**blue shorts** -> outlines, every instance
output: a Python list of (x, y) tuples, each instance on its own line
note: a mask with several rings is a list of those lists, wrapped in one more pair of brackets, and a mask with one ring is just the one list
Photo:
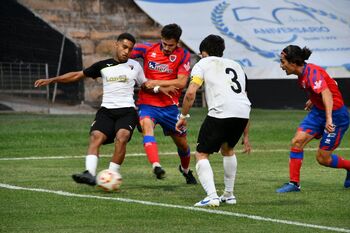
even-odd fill
[(164, 135), (169, 136), (167, 135), (186, 136), (186, 128), (183, 128), (182, 132), (181, 133), (177, 131), (176, 131), (175, 127), (177, 122), (179, 118), (179, 111), (177, 106), (175, 105), (168, 106), (164, 107), (159, 107), (148, 105), (141, 105), (137, 106), (139, 107), (138, 111), (140, 119), (146, 118), (150, 118), (154, 123), (155, 125), (158, 124), (162, 127)]
[(326, 119), (324, 110), (321, 110), (315, 107), (313, 107), (309, 113), (304, 119), (299, 126), (298, 131), (302, 131), (314, 136), (317, 139), (321, 138), (319, 148), (323, 150), (332, 151), (336, 149), (339, 145), (345, 133), (349, 126), (349, 114), (347, 109), (344, 105), (343, 107), (339, 109), (332, 112), (332, 119), (335, 126), (335, 131), (332, 133), (328, 133), (325, 129)]

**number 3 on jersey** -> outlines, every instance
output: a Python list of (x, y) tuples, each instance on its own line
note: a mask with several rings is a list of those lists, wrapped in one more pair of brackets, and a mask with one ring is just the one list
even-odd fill
[(225, 74), (229, 74), (231, 75), (232, 73), (233, 77), (232, 76), (231, 80), (234, 84), (235, 85), (231, 85), (231, 89), (236, 93), (241, 93), (242, 89), (240, 84), (237, 79), (238, 79), (238, 78), (237, 74), (235, 70), (231, 68), (226, 68), (225, 72), (227, 73)]

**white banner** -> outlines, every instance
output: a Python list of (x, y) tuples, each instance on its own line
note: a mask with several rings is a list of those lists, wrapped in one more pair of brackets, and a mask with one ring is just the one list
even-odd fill
[(287, 76), (279, 67), (279, 54), (285, 46), (292, 44), (310, 48), (313, 52), (308, 62), (325, 67), (333, 77), (338, 78), (350, 77), (350, 0), (319, 0), (315, 1), (307, 0), (233, 0), (227, 1), (217, 0), (136, 0), (135, 3), (157, 22), (163, 25), (174, 23), (179, 24), (183, 30), (182, 41), (195, 52), (199, 52), (199, 45), (203, 38), (210, 34), (217, 34), (223, 36), (226, 42), (226, 48), (224, 56), (235, 60), (242, 64), (250, 79), (280, 79)]

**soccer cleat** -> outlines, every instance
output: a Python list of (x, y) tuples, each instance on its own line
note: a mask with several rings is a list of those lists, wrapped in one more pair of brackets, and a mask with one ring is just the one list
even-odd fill
[(300, 190), (300, 186), (296, 185), (293, 183), (285, 183), (282, 187), (276, 190), (277, 193), (295, 192), (299, 192)]
[(193, 177), (193, 173), (190, 169), (187, 174), (185, 173), (184, 172), (181, 167), (181, 165), (179, 165), (179, 170), (185, 178), (186, 179), (186, 183), (189, 184), (197, 184), (197, 182), (194, 176)]
[(344, 183), (344, 187), (346, 188), (350, 188), (350, 170), (347, 170), (347, 175)]
[(81, 183), (86, 184), (93, 186), (96, 185), (96, 180), (94, 176), (87, 170), (82, 173), (72, 175), (73, 180), (77, 183)]
[(165, 171), (162, 167), (158, 166), (156, 166), (155, 168), (154, 166), (153, 172), (156, 176), (157, 179), (161, 179), (165, 178)]
[(197, 207), (218, 207), (220, 205), (220, 201), (219, 198), (211, 198), (207, 197), (201, 201), (196, 203), (194, 206)]
[(228, 197), (224, 195), (223, 195), (219, 197), (221, 203), (234, 204), (238, 203), (237, 202), (236, 199), (234, 195), (228, 196)]

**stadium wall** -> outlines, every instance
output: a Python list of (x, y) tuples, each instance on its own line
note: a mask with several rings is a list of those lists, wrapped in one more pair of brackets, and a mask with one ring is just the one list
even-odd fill
[[(55, 42), (55, 52), (49, 55), (55, 58), (50, 76), (54, 76), (57, 66), (58, 58), (63, 34), (66, 35), (66, 46), (73, 45), (67, 50), (74, 51), (74, 44), (79, 50), (72, 55), (65, 55), (63, 61), (69, 61), (67, 66), (62, 66), (61, 73), (89, 66), (96, 61), (113, 56), (113, 42), (121, 32), (127, 31), (135, 35), (138, 41), (158, 41), (161, 26), (153, 20), (137, 6), (133, 0), (118, 1), (114, 0), (33, 0), (17, 0), (21, 5), (17, 4), (21, 9), (11, 13), (12, 17), (6, 12), (10, 5), (16, 4), (15, 0), (6, 0), (1, 7), (2, 17), (8, 21), (1, 20), (5, 33), (11, 35), (1, 39), (1, 54), (10, 54), (9, 49), (17, 51), (13, 53), (21, 55), (13, 60), (25, 58), (32, 59), (32, 55), (39, 53), (46, 44)], [(255, 108), (271, 108), (275, 109), (288, 108), (302, 108), (306, 98), (305, 93), (297, 87), (295, 80), (287, 79), (267, 80), (249, 80), (249, 96)], [(84, 84), (80, 83), (78, 88), (84, 92), (78, 97), (93, 106), (99, 106), (102, 94), (102, 86), (100, 80), (85, 79)], [(32, 21), (54, 33), (52, 36), (41, 31), (33, 33), (32, 29), (27, 28), (23, 17), (29, 14), (36, 19)], [(350, 107), (350, 80), (339, 78), (338, 82), (346, 103)], [(29, 43), (40, 46), (37, 51), (29, 49)], [(24, 29), (15, 29), (18, 27), (16, 21), (21, 22)], [(197, 61), (196, 55), (192, 53), (192, 65)], [(80, 53), (80, 47), (82, 59), (79, 66), (79, 59), (76, 55)], [(77, 89), (71, 89), (67, 92), (75, 95)], [(202, 95), (196, 103), (202, 103)], [(25, 8), (34, 13), (25, 13)], [(32, 34), (39, 34), (39, 39)], [(74, 61), (68, 60), (74, 57)], [(68, 88), (67, 84), (63, 86)]]
[[(12, 0), (7, 0), (1, 2), (0, 13), (0, 20), (2, 35), (0, 38), (0, 61), (14, 63), (48, 63), (49, 76), (55, 76), (57, 72), (59, 62), (61, 47), (63, 39), (63, 35), (34, 14), (25, 7), (24, 7), (17, 2)], [(81, 51), (80, 46), (68, 38), (65, 38), (62, 56), (62, 62), (60, 68), (60, 73), (65, 73), (74, 70), (79, 70), (82, 68)], [(58, 85), (58, 93), (62, 93), (56, 97), (72, 104), (79, 102), (83, 99), (83, 84), (78, 82), (66, 85)], [(40, 79), (45, 77), (36, 77)], [(51, 94), (53, 89), (52, 87)]]

